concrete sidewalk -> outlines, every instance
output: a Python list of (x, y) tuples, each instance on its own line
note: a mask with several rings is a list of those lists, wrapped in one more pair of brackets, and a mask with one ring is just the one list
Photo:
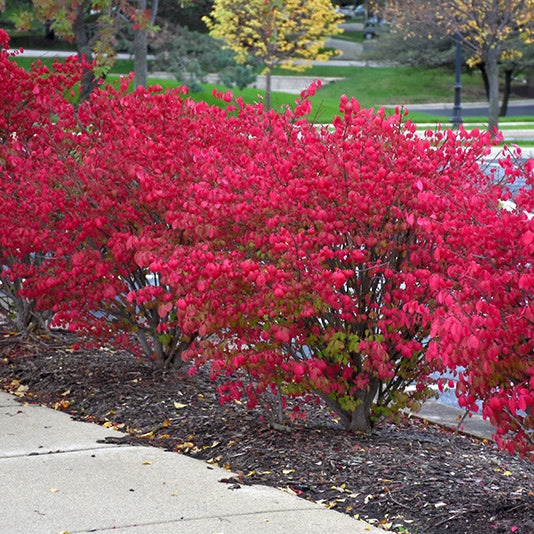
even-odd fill
[(49, 534), (91, 532), (124, 532), (130, 534), (244, 534), (267, 533), (271, 534), (378, 533), (383, 531), (363, 522), (271, 487), (242, 485), (236, 490), (219, 480), (233, 475), (227, 471), (177, 453), (166, 452), (157, 448), (97, 443), (107, 436), (117, 436), (117, 432), (93, 424), (75, 421), (66, 414), (39, 406), (22, 404), (9, 394), (0, 392), (0, 496), (0, 532), (8, 534)]
[(451, 429), (458, 430), (458, 432), (466, 434), (482, 439), (492, 440), (492, 435), (496, 430), (488, 421), (483, 419), (481, 415), (473, 413), (465, 417), (465, 411), (433, 400), (429, 400), (423, 405), (421, 409), (415, 416), (421, 419), (429, 421)]

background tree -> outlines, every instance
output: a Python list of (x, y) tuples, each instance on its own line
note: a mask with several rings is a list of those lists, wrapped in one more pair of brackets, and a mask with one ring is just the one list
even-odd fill
[[(500, 63), (504, 76), (503, 96), (500, 111), (500, 116), (506, 116), (507, 112), (509, 99), (512, 91), (512, 82), (516, 76), (522, 73), (526, 73), (534, 68), (534, 46), (525, 42), (522, 38), (516, 37), (509, 40), (502, 54)], [(489, 91), (486, 83), (487, 94), (489, 95)]]
[(504, 2), (500, 0), (447, 0), (437, 4), (428, 0), (402, 0), (404, 1), (389, 2), (382, 8), (389, 20), (395, 19), (397, 24), (407, 32), (407, 38), (413, 37), (414, 26), (409, 24), (410, 20), (420, 22), (446, 32), (451, 36), (459, 35), (465, 50), (469, 51), (470, 56), (467, 61), (470, 66), (483, 65), (486, 74), (489, 98), (489, 110), (488, 125), (490, 130), (498, 127), (499, 107), (499, 61), (511, 53), (508, 46), (512, 39), (517, 38), (531, 44), (534, 30), (534, 0), (511, 0)]
[(167, 23), (171, 25), (187, 27), (190, 31), (196, 31), (206, 33), (207, 29), (201, 18), (209, 14), (213, 7), (213, 0), (191, 0), (179, 2), (175, 0), (159, 0), (157, 24)]
[[(252, 0), (245, 2), (234, 0), (216, 0), (210, 16), (203, 19), (213, 37), (224, 40), (227, 47), (235, 51), (239, 62), (246, 63), (254, 56), (263, 66), (266, 77), (266, 108), (270, 109), (270, 79), (273, 68), (278, 66), (298, 70), (305, 68), (314, 59), (328, 59), (334, 52), (324, 50), (325, 39), (340, 32), (339, 25), (342, 19), (336, 12), (330, 0), (288, 0), (283, 2), (279, 0)], [(297, 58), (305, 62), (296, 64)]]
[[(149, 33), (158, 28), (156, 22), (160, 5), (160, 0), (137, 0), (137, 7), (135, 15), (133, 50), (134, 60), (134, 81), (135, 87), (147, 87), (147, 79), (148, 63), (147, 59), (148, 51), (148, 41)], [(192, 7), (198, 3), (194, 0), (182, 0), (179, 4), (182, 12), (186, 6)], [(179, 3), (175, 0), (166, 1), (167, 7), (167, 12), (177, 10)]]
[[(365, 52), (365, 57), (370, 60), (387, 61), (393, 60), (397, 63), (430, 68), (443, 66), (449, 68), (453, 68), (455, 59), (455, 40), (444, 29), (426, 21), (420, 21), (406, 14), (402, 27), (398, 26), (384, 27), (380, 34), (380, 38), (368, 43)], [(525, 72), (534, 65), (534, 47), (527, 43), (518, 36), (506, 40), (499, 62), (502, 86), (500, 88), (502, 99), (499, 116), (506, 116), (514, 78)], [(469, 72), (479, 72), (484, 82), (486, 97), (489, 101), (489, 92), (488, 79), (484, 63), (479, 62), (471, 68)]]
[(257, 77), (252, 66), (236, 64), (235, 53), (231, 50), (219, 47), (220, 43), (208, 34), (189, 30), (186, 26), (164, 24), (152, 41), (152, 45), (155, 55), (153, 65), (155, 69), (172, 73), (179, 82), (186, 85), (193, 92), (202, 90), (201, 83), (206, 80), (206, 75), (210, 73), (217, 73), (220, 81), (228, 87), (237, 86), (241, 89), (254, 82)]
[(379, 38), (367, 42), (364, 51), (364, 55), (366, 59), (389, 62), (393, 61), (397, 63), (430, 68), (446, 66), (451, 68), (454, 64), (455, 54), (454, 39), (444, 31), (437, 32), (435, 26), (427, 23), (415, 21), (407, 17), (402, 28), (398, 26), (383, 27)]
[[(35, 18), (47, 24), (55, 36), (75, 44), (79, 57), (84, 56), (89, 64), (95, 59), (96, 64), (94, 68), (86, 68), (82, 82), (81, 100), (87, 98), (96, 85), (96, 80), (107, 72), (113, 63), (116, 54), (117, 40), (120, 22), (125, 20), (134, 22), (134, 66), (136, 85), (146, 85), (147, 59), (147, 32), (154, 28), (154, 22), (158, 7), (158, 0), (154, 0), (149, 3), (145, 0), (130, 1), (126, 0), (72, 0), (68, 1), (56, 0), (32, 0), (33, 9), (20, 11), (16, 18), (16, 23), (19, 28), (29, 28)], [(151, 12), (147, 11), (147, 6), (151, 6)]]
[(147, 12), (147, 0), (137, 0), (136, 22), (134, 26), (134, 41), (133, 45), (134, 61), (134, 81), (135, 87), (141, 86), (146, 88), (147, 84), (148, 60), (147, 62), (148, 48), (148, 27), (154, 28), (154, 26), (158, 10), (159, 0), (153, 0), (151, 10)]
[(26, 29), (30, 28), (35, 18), (47, 24), (54, 35), (69, 42), (74, 42), (79, 58), (84, 57), (89, 64), (95, 59), (96, 64), (94, 68), (87, 66), (82, 81), (81, 99), (87, 98), (96, 85), (96, 79), (104, 74), (112, 65), (115, 54), (115, 18), (118, 12), (113, 9), (114, 0), (84, 0), (63, 2), (59, 0), (48, 1), (44, 0), (33, 0), (32, 5), (33, 9), (19, 12), (16, 18), (15, 23), (19, 29)]

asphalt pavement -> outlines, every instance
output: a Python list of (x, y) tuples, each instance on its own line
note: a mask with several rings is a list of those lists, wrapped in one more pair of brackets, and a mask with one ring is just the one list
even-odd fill
[[(521, 99), (519, 100), (511, 100), (508, 105), (507, 113), (506, 117), (510, 117), (524, 116), (534, 118), (534, 99)], [(409, 107), (410, 110), (425, 113), (429, 113), (435, 115), (442, 115), (448, 118), (452, 116), (453, 103), (430, 103), (428, 104), (411, 104)], [(489, 112), (489, 108), (487, 102), (466, 102), (461, 104), (461, 115), (464, 117), (481, 117), (488, 116)], [(506, 118), (502, 119), (506, 122)]]

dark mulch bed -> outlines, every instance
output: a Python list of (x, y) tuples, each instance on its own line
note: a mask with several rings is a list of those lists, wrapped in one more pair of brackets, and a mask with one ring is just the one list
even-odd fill
[(260, 419), (258, 411), (248, 412), (244, 405), (234, 404), (221, 406), (213, 385), (203, 373), (189, 377), (185, 371), (160, 372), (127, 354), (106, 350), (74, 350), (68, 340), (20, 339), (6, 332), (0, 334), (0, 388), (19, 394), (23, 401), (41, 403), (71, 413), (75, 418), (118, 428), (116, 441), (161, 447), (226, 467), (238, 475), (221, 480), (232, 488), (247, 484), (263, 484), (278, 487), (395, 532), (426, 533), (534, 533), (534, 463), (497, 451), (493, 443), (486, 443), (413, 418), (396, 425), (382, 424), (369, 436), (349, 434), (337, 427), (325, 409), (316, 408), (307, 424), (301, 423), (291, 431), (276, 430)]

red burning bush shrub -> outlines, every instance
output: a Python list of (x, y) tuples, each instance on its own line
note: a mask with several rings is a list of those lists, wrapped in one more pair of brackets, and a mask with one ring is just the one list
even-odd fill
[[(480, 163), (489, 148), (488, 134), (441, 131), (420, 136), (402, 114), (360, 109), (356, 100), (341, 99), (341, 113), (331, 127), (317, 128), (308, 121), (310, 87), (293, 111), (278, 113), (236, 101), (225, 110), (189, 100), (181, 90), (162, 92), (157, 88), (127, 93), (127, 79), (119, 89), (103, 86), (77, 108), (69, 103), (67, 91), (79, 77), (79, 69), (70, 63), (50, 73), (41, 68), (24, 75), (3, 53), (0, 64), (16, 104), (0, 115), (2, 220), (3, 279), (24, 281), (17, 294), (54, 313), (54, 321), (99, 342), (109, 339), (153, 359), (157, 366), (210, 363), (212, 374), (228, 376), (228, 384), (220, 390), (224, 401), (246, 395), (253, 405), (265, 390), (296, 397), (314, 394), (324, 399), (348, 429), (367, 432), (377, 418), (407, 406), (414, 408), (430, 394), (431, 373), (448, 368), (459, 372), (459, 404), (473, 409), (482, 400), (484, 415), (497, 425), (499, 444), (526, 454), (532, 450), (532, 280), (533, 222), (522, 209), (532, 207), (532, 194), (527, 188), (516, 197), (522, 205), (510, 212), (499, 207), (506, 192), (481, 171)], [(532, 164), (522, 170), (531, 181)], [(510, 177), (517, 171), (504, 164)]]

